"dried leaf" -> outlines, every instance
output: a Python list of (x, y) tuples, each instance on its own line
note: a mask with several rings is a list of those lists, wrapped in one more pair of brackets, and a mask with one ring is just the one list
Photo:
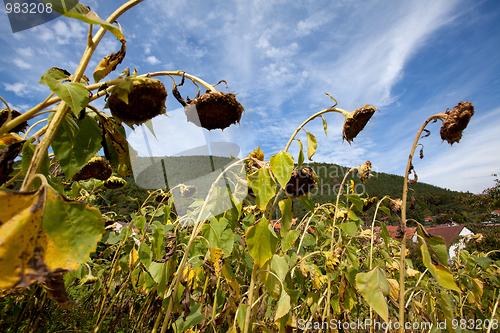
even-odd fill
[(121, 41), (122, 44), (120, 49), (118, 52), (112, 53), (103, 58), (97, 66), (94, 72), (93, 76), (96, 83), (105, 77), (111, 72), (115, 70), (118, 64), (122, 62), (125, 56), (126, 52), (126, 42), (124, 38)]

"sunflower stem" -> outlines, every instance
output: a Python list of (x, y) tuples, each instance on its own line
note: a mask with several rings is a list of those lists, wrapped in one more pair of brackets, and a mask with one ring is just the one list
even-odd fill
[(399, 332), (404, 333), (404, 317), (405, 305), (404, 301), (405, 295), (405, 267), (406, 245), (406, 212), (408, 188), (408, 180), (414, 154), (420, 138), (427, 124), (433, 120), (438, 119), (442, 120), (446, 113), (439, 113), (428, 118), (423, 124), (417, 133), (409, 156), (404, 179), (401, 214), (402, 224), (402, 232), (403, 236), (401, 248), (399, 265), (400, 277), (399, 284), (400, 288), (399, 299)]

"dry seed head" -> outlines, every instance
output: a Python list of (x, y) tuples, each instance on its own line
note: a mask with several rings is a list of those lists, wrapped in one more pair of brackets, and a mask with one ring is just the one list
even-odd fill
[(154, 200), (158, 203), (166, 202), (170, 196), (170, 193), (162, 193), (164, 192), (157, 194)]
[(89, 161), (79, 172), (72, 177), (73, 181), (87, 180), (91, 178), (95, 178), (101, 180), (105, 180), (112, 176), (112, 169), (107, 160), (103, 158), (99, 157), (92, 157)]
[(397, 212), (397, 211), (401, 210), (402, 206), (403, 203), (401, 199), (390, 199), (390, 205), (391, 209), (393, 212)]
[(377, 197), (371, 197), (373, 198), (365, 199), (363, 202), (363, 212), (365, 212), (369, 210), (377, 201)]
[(113, 116), (118, 120), (124, 122), (131, 127), (135, 124), (139, 125), (151, 119), (160, 114), (165, 114), (165, 104), (167, 92), (162, 82), (156, 79), (145, 79), (141, 78), (140, 80), (132, 80), (132, 86), (128, 95), (128, 104), (121, 98), (126, 92), (122, 88), (116, 89), (116, 93), (112, 93), (108, 100), (108, 105)]
[(366, 105), (361, 108), (359, 108), (352, 112), (346, 117), (343, 128), (343, 139), (347, 140), (350, 145), (353, 140), (363, 129), (374, 113), (377, 109), (375, 107), (371, 107), (368, 105)]
[(194, 99), (185, 109), (185, 113), (188, 121), (193, 123), (208, 130), (219, 129), (224, 129), (240, 121), (242, 113), (244, 109), (240, 103), (236, 101), (235, 94), (231, 93), (227, 94), (221, 91), (212, 91), (206, 93), (199, 97)]
[(182, 190), (181, 192), (183, 197), (187, 199), (187, 198), (191, 198), (196, 192), (196, 187), (192, 185), (190, 185), (183, 189)]
[(371, 176), (370, 173), (372, 166), (370, 161), (367, 161), (359, 167), (358, 168), (358, 174), (360, 178), (360, 181), (363, 183)]
[(291, 177), (284, 190), (287, 194), (293, 198), (296, 198), (304, 196), (310, 193), (313, 188), (318, 185), (314, 178), (315, 175), (313, 169), (310, 167), (304, 167), (300, 169), (294, 169), (292, 173)]
[[(28, 121), (23, 122), (12, 129), (9, 131), (15, 133), (23, 132), (27, 129), (28, 125)], [(7, 121), (8, 117), (8, 109), (4, 109), (0, 110), (0, 128)], [(21, 115), (22, 114), (18, 111), (14, 110), (11, 109), (11, 120)]]
[(448, 110), (445, 112), (447, 116), (443, 122), (442, 126), (440, 130), (440, 134), (442, 139), (448, 141), (451, 145), (456, 142), (459, 142), (462, 136), (462, 132), (467, 126), (471, 117), (474, 115), (474, 106), (468, 101), (466, 102), (461, 102), (450, 111)]
[(110, 189), (116, 189), (124, 187), (127, 183), (124, 179), (114, 176), (111, 177), (104, 181), (103, 185), (107, 188)]

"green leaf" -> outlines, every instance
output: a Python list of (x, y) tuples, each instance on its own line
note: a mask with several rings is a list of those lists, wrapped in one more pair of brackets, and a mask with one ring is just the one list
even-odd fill
[(249, 227), (245, 235), (245, 238), (249, 253), (254, 260), (258, 267), (262, 267), (273, 255), (277, 249), (277, 243), (278, 239), (274, 237), (268, 227), (269, 223), (264, 216), (259, 222), (253, 226)]
[(431, 256), (425, 243), (421, 243), (421, 247), (420, 245), (422, 256), (422, 260), (424, 264), (432, 275), (438, 282), (442, 287), (460, 292), (460, 290), (455, 283), (452, 273), (445, 267), (440, 265), (435, 265), (432, 263)]
[(281, 186), (285, 188), (287, 184), (291, 177), (292, 172), (294, 168), (294, 163), (293, 158), (288, 152), (281, 151), (270, 158), (271, 170)]
[(256, 196), (256, 203), (259, 208), (264, 211), (269, 200), (275, 195), (276, 189), (276, 184), (272, 178), (270, 172), (268, 168), (263, 167), (251, 174), (247, 176), (249, 184), (253, 191)]
[(386, 223), (380, 222), (381, 230), (380, 234), (383, 239), (386, 246), (390, 246), (389, 245), (391, 238), (387, 228), (385, 224)]
[(206, 318), (201, 312), (201, 304), (197, 304), (190, 308), (190, 313), (186, 318), (182, 314), (176, 321), (173, 326), (175, 333), (185, 332), (196, 325), (202, 323)]
[(342, 230), (348, 235), (352, 237), (354, 237), (355, 236), (357, 231), (357, 227), (356, 223), (352, 222), (348, 222), (350, 223), (342, 223), (339, 225)]
[(320, 117), (321, 117), (323, 121), (323, 125), (326, 137), (327, 135), (327, 123), (325, 119), (321, 114)]
[(283, 252), (286, 253), (293, 245), (300, 235), (300, 232), (297, 230), (290, 230), (290, 231), (284, 240), (282, 240), (282, 242), (281, 247)]
[(46, 81), (46, 77), (49, 76), (53, 79), (51, 82), (55, 80), (60, 83), (67, 81), (69, 81), (70, 75), (65, 71), (61, 69), (56, 67), (52, 67), (51, 69), (47, 70), (47, 72), (43, 74), (39, 82), (37, 83), (48, 85)]
[(391, 212), (389, 208), (384, 206), (379, 206), (379, 209), (386, 214), (386, 215), (391, 216)]
[(286, 238), (288, 233), (289, 232), (291, 228), (291, 224), (293, 216), (292, 205), (292, 200), (291, 198), (287, 198), (282, 200), (278, 203), (282, 216), (281, 221), (281, 227), (282, 225), (280, 232), (283, 238)]
[(237, 323), (239, 327), (241, 332), (243, 332), (244, 328), (245, 317), (247, 308), (247, 305), (245, 304), (241, 304), (237, 311), (236, 320), (237, 318)]
[(214, 217), (212, 217), (209, 224), (205, 224), (202, 228), (202, 236), (206, 238), (210, 244), (210, 246), (214, 248), (218, 248), (222, 249), (226, 258), (231, 256), (234, 242), (234, 233), (230, 227), (228, 219), (222, 218), (218, 220)]
[(291, 308), (290, 300), (290, 296), (289, 295), (285, 293), (280, 299), (277, 304), (277, 307), (275, 316), (275, 320), (277, 320), (282, 317), (289, 313)]
[(309, 194), (302, 197), (297, 198), (304, 206), (306, 209), (312, 212), (314, 212), (314, 202), (313, 202), (311, 197), (310, 194)]
[(298, 144), (300, 148), (298, 159), (298, 164), (297, 168), (300, 168), (303, 163), (304, 159), (303, 148), (302, 142), (298, 139), (294, 139), (298, 141)]
[(307, 146), (308, 158), (311, 162), (312, 161), (312, 157), (315, 153), (317, 148), (317, 141), (314, 135), (306, 131), (307, 135)]
[(138, 252), (139, 258), (139, 259), (146, 268), (150, 268), (149, 267), (151, 263), (151, 250), (147, 244), (143, 242), (140, 247)]
[[(417, 223), (417, 232), (419, 236), (421, 236), (430, 247), (432, 251), (436, 256), (438, 260), (442, 265), (447, 266), (448, 254), (446, 243), (443, 237), (437, 236), (431, 236), (427, 231), (421, 224)], [(419, 238), (420, 243), (423, 240)]]
[(363, 212), (363, 201), (359, 196), (358, 194), (349, 194), (351, 195), (346, 195), (346, 196), (354, 205), (360, 212)]
[(169, 262), (162, 263), (158, 263), (153, 261), (151, 261), (149, 265), (148, 270), (151, 275), (151, 276), (156, 283), (159, 295), (162, 296), (164, 295), (166, 289), (166, 285), (168, 277), (167, 272)]
[[(22, 151), (22, 156), (21, 169), (24, 175), (26, 175), (28, 168), (32, 161), (36, 147), (28, 141), (24, 143)], [(38, 172), (46, 176), (48, 175), (49, 171), (49, 159), (47, 154), (45, 154), (42, 163)]]
[(82, 83), (73, 82), (64, 84), (58, 82), (55, 78), (50, 75), (45, 75), (44, 77), (45, 81), (51, 90), (67, 104), (72, 110), (77, 118), (81, 110), (85, 109), (88, 103), (89, 99), (89, 92)]
[(275, 300), (278, 300), (280, 294), (281, 288), (281, 282), (283, 282), (285, 278), (289, 268), (287, 263), (285, 259), (281, 256), (274, 254), (271, 259), (266, 262), (262, 269), (273, 272), (280, 280), (277, 279), (274, 275), (267, 272), (263, 272), (258, 275), (259, 279), (260, 279), (264, 282), (269, 293)]
[(356, 286), (363, 297), (372, 308), (381, 316), (384, 321), (389, 322), (389, 315), (387, 302), (386, 298), (390, 291), (390, 287), (387, 281), (386, 276), (384, 271), (378, 267), (370, 271), (356, 274)]
[[(102, 133), (96, 121), (91, 117), (86, 117), (81, 120), (76, 121), (69, 115), (66, 116), (62, 123), (51, 144), (53, 151), (59, 163), (67, 178), (73, 177), (101, 148), (101, 143)], [(53, 118), (49, 116), (49, 121)]]

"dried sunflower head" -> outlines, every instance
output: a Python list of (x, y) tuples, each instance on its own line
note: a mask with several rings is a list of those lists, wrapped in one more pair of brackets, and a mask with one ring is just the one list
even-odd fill
[(14, 133), (9, 133), (11, 134), (6, 134), (0, 138), (0, 145), (5, 145), (7, 146), (16, 142), (22, 141), (22, 137)]
[(397, 212), (397, 211), (401, 210), (402, 206), (403, 203), (401, 199), (390, 199), (390, 205), (391, 209), (393, 212)]
[(170, 192), (166, 193), (165, 193), (162, 191), (161, 193), (157, 194), (155, 198), (155, 202), (160, 203), (166, 202), (171, 195)]
[(377, 197), (374, 197), (370, 198), (363, 200), (363, 212), (365, 212), (369, 210), (377, 201)]
[(445, 112), (447, 116), (443, 122), (442, 126), (440, 130), (440, 134), (442, 139), (448, 141), (451, 145), (456, 142), (459, 142), (462, 136), (462, 132), (467, 126), (471, 117), (474, 115), (474, 106), (468, 101), (466, 102), (461, 102), (450, 111), (449, 109)]
[(91, 178), (95, 178), (101, 180), (105, 180), (112, 176), (112, 169), (107, 160), (101, 157), (92, 157), (89, 161), (81, 170), (72, 177), (73, 181), (87, 180)]
[(257, 149), (256, 150), (255, 148), (253, 153), (250, 153), (250, 156), (261, 161), (265, 160), (264, 159), (264, 154), (261, 150), (259, 145)]
[(221, 91), (210, 91), (195, 99), (185, 108), (185, 112), (188, 121), (193, 123), (208, 130), (217, 129), (224, 129), (240, 121), (244, 108), (240, 103), (236, 101), (235, 94), (231, 93), (227, 94)]
[(293, 170), (291, 177), (284, 190), (290, 197), (296, 198), (304, 196), (310, 193), (313, 188), (318, 185), (315, 179), (315, 175), (314, 170), (310, 167), (301, 167), (303, 168)]
[(190, 185), (181, 190), (182, 196), (187, 199), (187, 198), (191, 198), (196, 192), (196, 187), (192, 185)]
[[(23, 132), (27, 129), (28, 125), (28, 121), (23, 122), (12, 129), (9, 131), (15, 133)], [(8, 117), (8, 109), (4, 109), (0, 110), (0, 128), (7, 121)], [(16, 118), (22, 114), (20, 112), (15, 110), (11, 110), (11, 120)]]
[(165, 104), (167, 92), (162, 82), (156, 79), (142, 78), (136, 78), (119, 84), (112, 89), (107, 104), (112, 114), (117, 120), (125, 123), (131, 127), (135, 124), (139, 125), (151, 119), (160, 114), (165, 114)]
[(111, 176), (111, 177), (104, 181), (103, 185), (107, 188), (110, 189), (116, 189), (124, 187), (127, 183), (124, 179), (115, 176)]
[(360, 180), (363, 184), (371, 175), (370, 172), (372, 168), (371, 162), (369, 161), (367, 161), (359, 167), (358, 168), (358, 174), (360, 178)]
[(353, 140), (366, 125), (377, 109), (375, 107), (371, 107), (368, 105), (366, 105), (361, 108), (359, 108), (352, 112), (346, 117), (343, 128), (343, 139), (347, 140), (350, 145)]

